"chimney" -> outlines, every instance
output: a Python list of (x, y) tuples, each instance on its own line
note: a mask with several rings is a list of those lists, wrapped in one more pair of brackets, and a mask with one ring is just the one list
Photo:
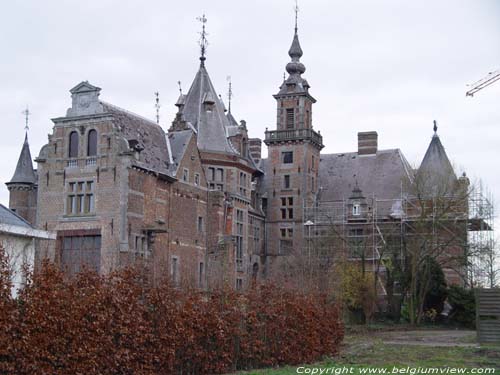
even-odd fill
[(261, 139), (257, 138), (249, 138), (249, 148), (251, 157), (252, 157), (258, 165), (261, 159), (261, 153), (262, 143)]
[(378, 135), (376, 131), (371, 131), (367, 132), (358, 132), (358, 155), (372, 155), (377, 153), (378, 147)]

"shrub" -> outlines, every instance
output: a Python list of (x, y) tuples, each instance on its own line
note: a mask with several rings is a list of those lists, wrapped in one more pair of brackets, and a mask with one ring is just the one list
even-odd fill
[(90, 272), (83, 272), (68, 281), (55, 266), (45, 263), (29, 285), (24, 288), (16, 301), (7, 292), (8, 280), (0, 270), (0, 373), (30, 374), (35, 373), (66, 374), (160, 374), (212, 374), (230, 372), (235, 370), (316, 361), (325, 356), (335, 354), (344, 334), (337, 307), (320, 294), (306, 294), (264, 284), (243, 293), (227, 290), (221, 290), (208, 293), (197, 290), (179, 290), (166, 283), (154, 286), (148, 284), (135, 269), (127, 269), (104, 277)]
[(448, 291), (448, 300), (452, 308), (449, 318), (450, 322), (471, 328), (475, 327), (476, 311), (475, 297), (473, 289), (468, 289), (458, 286), (451, 286)]

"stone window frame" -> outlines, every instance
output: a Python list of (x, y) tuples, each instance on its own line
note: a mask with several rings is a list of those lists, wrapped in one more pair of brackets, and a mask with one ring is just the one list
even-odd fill
[(361, 206), (359, 202), (354, 202), (352, 208), (352, 215), (355, 216), (360, 216), (361, 214)]
[(205, 269), (204, 262), (199, 262), (198, 265), (198, 287), (201, 288), (203, 287), (205, 283), (204, 284)]
[(199, 173), (195, 173), (194, 176), (194, 184), (197, 186), (201, 185), (200, 184), (200, 175)]
[(183, 182), (189, 182), (189, 169), (187, 168), (183, 168), (183, 172), (182, 179)]
[[(89, 128), (86, 134), (86, 156), (89, 157), (96, 157), (98, 154), (98, 139), (99, 133), (96, 128)], [(96, 133), (95, 134), (95, 145), (91, 145), (91, 141), (90, 137), (92, 132)], [(91, 155), (91, 149), (90, 151), (91, 146), (93, 146), (96, 148), (94, 149)]]
[(289, 150), (287, 150), (281, 152), (281, 160), (282, 164), (293, 164), (294, 162), (294, 155), (293, 151)]
[(283, 175), (283, 189), (291, 189), (291, 176), (290, 174), (287, 174)]
[[(83, 180), (73, 180), (67, 181), (65, 196), (65, 216), (71, 217), (80, 216), (91, 216), (95, 215), (96, 209), (95, 188), (96, 184), (93, 179), (85, 179)], [(90, 190), (89, 188), (90, 183)]]
[(180, 257), (172, 254), (171, 259), (170, 274), (172, 281), (174, 285), (179, 286), (180, 282)]
[(284, 220), (290, 219), (290, 220), (294, 218), (294, 197), (292, 196), (282, 196), (281, 195), (280, 200), (281, 206), (280, 204), (281, 219)]
[(197, 227), (198, 233), (203, 233), (204, 231), (204, 223), (203, 216), (198, 216), (197, 219)]
[(245, 223), (244, 216), (244, 211), (240, 209), (236, 209), (235, 223), (236, 227), (235, 242), (236, 242), (235, 247), (235, 255), (236, 271), (243, 271), (244, 249), (244, 221)]
[(243, 288), (243, 278), (239, 277), (237, 277), (235, 281), (235, 287), (237, 291), (241, 291)]
[(68, 136), (68, 158), (73, 159), (78, 158), (79, 156), (80, 147), (79, 146), (80, 138), (79, 134), (77, 130), (71, 130)]
[(247, 173), (240, 171), (239, 176), (239, 191), (240, 195), (246, 197), (247, 195), (247, 189), (248, 185), (247, 180)]

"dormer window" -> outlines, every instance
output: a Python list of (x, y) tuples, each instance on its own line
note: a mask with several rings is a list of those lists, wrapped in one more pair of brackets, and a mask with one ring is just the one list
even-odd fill
[(358, 203), (354, 203), (352, 209), (352, 214), (353, 216), (357, 216), (361, 215), (361, 211), (360, 204)]
[(211, 112), (214, 108), (215, 103), (215, 99), (212, 94), (211, 92), (208, 92), (204, 94), (202, 102), (206, 111)]

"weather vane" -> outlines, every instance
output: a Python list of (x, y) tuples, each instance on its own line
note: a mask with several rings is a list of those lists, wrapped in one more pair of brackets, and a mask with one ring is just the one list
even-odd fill
[(232, 87), (231, 76), (227, 76), (228, 86), (228, 91), (227, 95), (228, 99), (228, 105), (229, 113), (231, 113), (231, 101), (233, 96)]
[(26, 108), (22, 113), (25, 117), (25, 131), (27, 132), (29, 129), (29, 117), (31, 114), (31, 112), (29, 110), (28, 105)]
[(207, 20), (204, 13), (202, 16), (196, 19), (202, 23), (202, 31), (200, 32), (201, 38), (200, 36), (199, 46), (200, 44), (201, 54), (200, 58), (201, 62), (201, 65), (204, 66), (204, 62), (206, 59), (205, 55), (208, 43), (206, 36), (208, 35), (206, 32), (205, 27)]
[(159, 93), (157, 90), (154, 94), (155, 95), (155, 99), (156, 117), (156, 121), (158, 125), (160, 121), (160, 109), (161, 105), (160, 104)]

